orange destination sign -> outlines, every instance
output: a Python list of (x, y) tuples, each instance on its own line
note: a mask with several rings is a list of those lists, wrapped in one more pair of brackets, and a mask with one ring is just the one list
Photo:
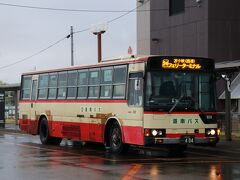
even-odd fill
[(190, 69), (194, 70), (201, 69), (201, 65), (197, 63), (195, 59), (187, 59), (179, 58), (175, 58), (170, 60), (168, 59), (163, 59), (162, 62), (162, 68), (167, 69)]

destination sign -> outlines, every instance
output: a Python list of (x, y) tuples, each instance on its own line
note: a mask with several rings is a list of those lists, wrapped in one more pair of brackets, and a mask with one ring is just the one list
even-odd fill
[(199, 64), (195, 62), (197, 61), (194, 59), (187, 59), (179, 58), (175, 58), (173, 59), (163, 59), (162, 62), (162, 68), (167, 69), (188, 69), (195, 70), (200, 69), (203, 67)]
[(214, 60), (206, 58), (185, 57), (183, 57), (175, 56), (177, 57), (169, 56), (157, 56), (153, 57), (150, 57), (148, 62), (147, 66), (149, 70), (171, 70), (190, 71), (207, 71), (212, 72), (215, 70), (214, 61)]

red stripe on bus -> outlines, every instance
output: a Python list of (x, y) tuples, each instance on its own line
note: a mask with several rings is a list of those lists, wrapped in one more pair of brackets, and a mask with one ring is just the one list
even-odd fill
[[(48, 121), (49, 129), (50, 136), (78, 140), (88, 141), (99, 142), (104, 143), (105, 125), (103, 124), (84, 123), (72, 122), (52, 121)], [(144, 132), (143, 127), (133, 126), (122, 126), (121, 125), (123, 142), (128, 144), (143, 145), (144, 145)], [(38, 126), (38, 120), (25, 120), (19, 119), (20, 121), (20, 127), (23, 132), (30, 134), (36, 134), (39, 127)]]
[(122, 126), (123, 138), (125, 143), (136, 145), (144, 145), (144, 129), (143, 127), (131, 126)]
[[(48, 121), (49, 126), (49, 130), (50, 136), (78, 140), (98, 142), (104, 143), (105, 125), (103, 124), (84, 123), (74, 122), (51, 121)], [(122, 137), (123, 143), (138, 145), (144, 145), (144, 128), (139, 126), (121, 126), (122, 132)], [(20, 127), (23, 132), (30, 134), (37, 134), (38, 126), (38, 120), (32, 120), (26, 119), (28, 120), (19, 119), (20, 123)], [(203, 138), (205, 137), (205, 133), (184, 133), (170, 134), (166, 133), (166, 138), (179, 138), (185, 135), (190, 135), (194, 136), (198, 138)]]
[(127, 100), (20, 100), (19, 103), (127, 103)]
[(204, 113), (200, 112), (169, 112), (171, 113), (167, 112), (157, 112), (145, 111), (144, 114), (148, 114), (152, 115), (157, 114), (210, 114), (215, 115), (218, 113), (216, 112), (202, 112)]

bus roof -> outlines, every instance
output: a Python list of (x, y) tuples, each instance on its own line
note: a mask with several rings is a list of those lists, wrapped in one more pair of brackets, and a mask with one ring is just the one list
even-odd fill
[(108, 66), (115, 65), (121, 65), (128, 64), (132, 63), (143, 62), (147, 61), (150, 56), (142, 56), (138, 57), (132, 56), (127, 58), (123, 57), (116, 58), (104, 60), (100, 63), (88, 65), (81, 65), (71, 66), (63, 68), (49, 69), (46, 70), (32, 71), (24, 73), (21, 75), (26, 75), (39, 74), (46, 73), (57, 72), (73, 70), (86, 69), (91, 68), (95, 68)]
[(160, 57), (160, 58), (164, 57), (169, 58), (169, 57), (176, 58), (194, 58), (207, 60), (211, 60), (213, 59), (199, 57), (195, 57), (179, 56), (172, 56), (154, 55), (148, 55), (139, 56), (135, 57), (134, 55), (131, 55), (126, 57), (122, 56), (117, 58), (115, 58), (104, 60), (100, 63), (93, 64), (89, 65), (81, 65), (71, 66), (63, 68), (50, 69), (46, 70), (32, 71), (21, 74), (24, 75), (30, 75), (37, 74), (50, 73), (57, 72), (74, 70), (78, 70), (92, 68), (97, 68), (115, 65), (121, 65), (135, 63), (145, 62), (149, 60), (149, 58), (154, 57)]

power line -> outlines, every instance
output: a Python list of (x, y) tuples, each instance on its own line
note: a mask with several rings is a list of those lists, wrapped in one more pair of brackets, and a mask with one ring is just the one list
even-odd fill
[[(58, 44), (65, 39), (70, 37), (71, 36), (70, 34), (66, 36), (65, 37), (60, 39), (54, 43), (53, 43), (47, 47), (31, 55), (20, 60), (9, 64), (4, 66), (1, 66), (0, 69), (3, 69), (20, 63), (28, 60), (29, 59), (42, 53), (54, 46)], [(146, 1), (135, 8), (119, 16), (108, 21), (107, 22), (108, 24), (113, 22), (129, 14), (145, 4), (151, 0), (148, 0)], [(87, 31), (91, 29), (91, 27), (90, 27), (77, 31), (73, 32), (73, 34), (75, 34)], [(4, 3), (0, 3), (1, 6)]]
[(67, 38), (68, 37), (63, 37), (65, 38), (62, 38), (55, 42), (51, 44), (45, 48), (29, 56), (17, 61), (4, 66), (1, 66), (0, 69), (8, 68), (9, 67), (20, 63), (28, 60), (33, 57), (38, 55), (46, 51), (52, 47), (58, 44)]
[[(0, 3), (0, 6), (6, 6), (20, 8), (35, 9), (42, 10), (57, 11), (74, 12), (91, 13), (128, 13), (126, 14), (133, 12), (139, 12), (154, 11), (169, 10), (169, 8), (149, 9), (145, 10), (138, 10), (138, 8), (134, 8), (134, 9), (130, 11), (128, 10), (102, 10), (84, 9), (75, 9), (57, 8), (48, 7), (32, 6), (22, 5), (16, 4), (4, 3)], [(148, 0), (143, 3), (139, 5), (141, 6), (147, 2), (150, 0)], [(185, 7), (185, 8), (198, 7), (196, 6), (190, 6), (189, 7)]]
[[(123, 14), (107, 21), (108, 25), (109, 24), (127, 15), (133, 12), (139, 8), (144, 5), (151, 0), (146, 0), (146, 1), (135, 8), (131, 10), (130, 10)], [(91, 27), (89, 27), (87, 28), (82, 30), (76, 31), (73, 33), (75, 34), (87, 31), (91, 29)]]
[[(169, 10), (169, 8), (151, 9), (142, 10), (138, 10), (138, 8), (134, 8), (134, 9), (130, 11), (128, 10), (101, 10), (83, 9), (76, 9), (58, 8), (47, 7), (33, 6), (22, 5), (16, 4), (4, 3), (0, 3), (0, 6), (6, 6), (19, 8), (36, 9), (40, 10), (57, 11), (74, 12), (91, 13), (124, 13), (128, 14), (132, 12), (139, 12), (156, 11)], [(198, 7), (197, 5), (195, 6), (190, 6), (184, 8), (187, 8)], [(139, 6), (141, 6), (147, 2), (150, 0), (148, 0), (144, 2)]]
[[(83, 9), (74, 9), (58, 8), (45, 7), (35, 6), (31, 6), (15, 4), (4, 3), (0, 3), (1, 6), (7, 6), (21, 8), (35, 9), (42, 10), (59, 11), (74, 12), (78, 12), (95, 13), (116, 13), (129, 12), (129, 10), (99, 10)], [(142, 10), (145, 11), (147, 10)]]

